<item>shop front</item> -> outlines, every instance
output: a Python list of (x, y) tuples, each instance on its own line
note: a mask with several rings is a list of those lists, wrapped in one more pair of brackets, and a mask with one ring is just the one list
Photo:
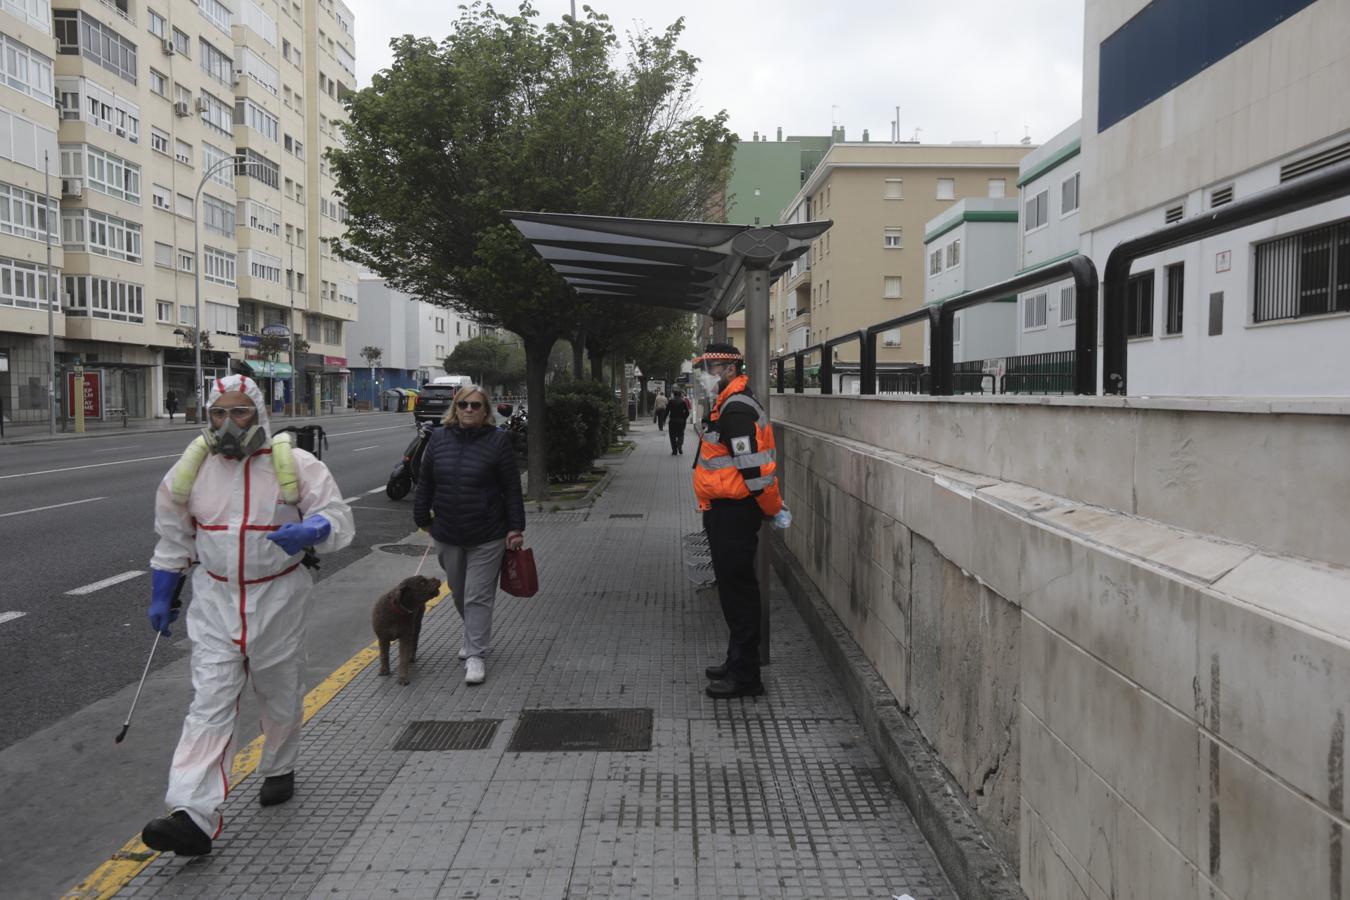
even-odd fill
[(340, 409), (350, 408), (349, 392), (351, 371), (347, 368), (347, 358), (337, 356), (324, 356), (321, 378), (322, 395), (325, 413)]
[[(163, 350), (164, 394), (153, 415), (168, 416), (167, 405), (171, 395), (176, 404), (176, 409), (186, 414), (188, 421), (195, 421), (198, 395), (194, 388), (195, 372), (195, 355), (193, 347), (181, 348), (176, 347)], [(215, 379), (229, 374), (229, 354), (223, 351), (203, 350), (201, 356), (203, 400), (209, 395), (209, 386)]]

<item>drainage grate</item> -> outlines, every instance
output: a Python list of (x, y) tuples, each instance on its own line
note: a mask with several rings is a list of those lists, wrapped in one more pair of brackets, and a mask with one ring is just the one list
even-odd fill
[(610, 514), (609, 518), (614, 519), (640, 519), (644, 518), (645, 514), (639, 513), (625, 513), (621, 514)]
[(653, 710), (649, 708), (633, 709), (536, 709), (523, 711), (507, 749), (512, 752), (607, 751), (611, 752), (646, 751), (651, 750)]
[(501, 719), (478, 719), (467, 721), (416, 721), (409, 724), (400, 735), (394, 745), (393, 750), (424, 751), (478, 750), (490, 747)]

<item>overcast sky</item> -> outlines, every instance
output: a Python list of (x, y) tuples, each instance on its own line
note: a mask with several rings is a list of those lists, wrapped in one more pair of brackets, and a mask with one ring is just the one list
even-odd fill
[[(902, 137), (942, 143), (957, 140), (1014, 143), (1026, 134), (1040, 144), (1081, 116), (1083, 0), (819, 0), (682, 0), (601, 0), (590, 5), (608, 15), (620, 34), (640, 23), (659, 30), (682, 14), (687, 22), (682, 47), (701, 59), (698, 98), (704, 112), (729, 111), (731, 129), (748, 141), (753, 132), (828, 135), (832, 124), (846, 126), (848, 140), (859, 140), (865, 127), (873, 140), (888, 140), (898, 104)], [(361, 86), (390, 62), (389, 38), (408, 32), (442, 39), (458, 16), (457, 3), (444, 0), (345, 0), (356, 16), (357, 66)], [(569, 13), (569, 0), (535, 0), (544, 19)], [(517, 2), (497, 2), (496, 9), (513, 12)]]

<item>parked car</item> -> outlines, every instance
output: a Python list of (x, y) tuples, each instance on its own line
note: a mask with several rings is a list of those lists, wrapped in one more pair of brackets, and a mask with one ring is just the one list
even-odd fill
[(439, 422), (449, 410), (451, 401), (458, 386), (450, 384), (438, 384), (433, 381), (423, 386), (417, 395), (413, 409), (415, 423), (430, 421)]

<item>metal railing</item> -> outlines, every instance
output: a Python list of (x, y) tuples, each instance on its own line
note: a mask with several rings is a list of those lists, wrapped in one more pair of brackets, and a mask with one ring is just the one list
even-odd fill
[[(904, 391), (906, 385), (918, 386), (922, 392), (937, 395), (986, 391), (992, 394), (998, 387), (987, 373), (958, 368), (952, 361), (953, 316), (959, 311), (1009, 297), (1068, 278), (1074, 279), (1076, 298), (1097, 298), (1098, 283), (1096, 269), (1089, 258), (1079, 254), (1069, 259), (1025, 273), (934, 306), (915, 311), (774, 359), (777, 368), (779, 392), (783, 391), (786, 360), (792, 358), (798, 376), (796, 393), (804, 381), (804, 355), (821, 352), (820, 375), (821, 394), (833, 394), (833, 347), (857, 341), (860, 347), (860, 395), (878, 394), (877, 339), (883, 333), (923, 322), (929, 323), (929, 366), (921, 376), (914, 373), (882, 373), (886, 377)], [(1096, 355), (1097, 303), (1080, 301), (1076, 319), (1072, 382), (1074, 394), (1096, 394)]]

